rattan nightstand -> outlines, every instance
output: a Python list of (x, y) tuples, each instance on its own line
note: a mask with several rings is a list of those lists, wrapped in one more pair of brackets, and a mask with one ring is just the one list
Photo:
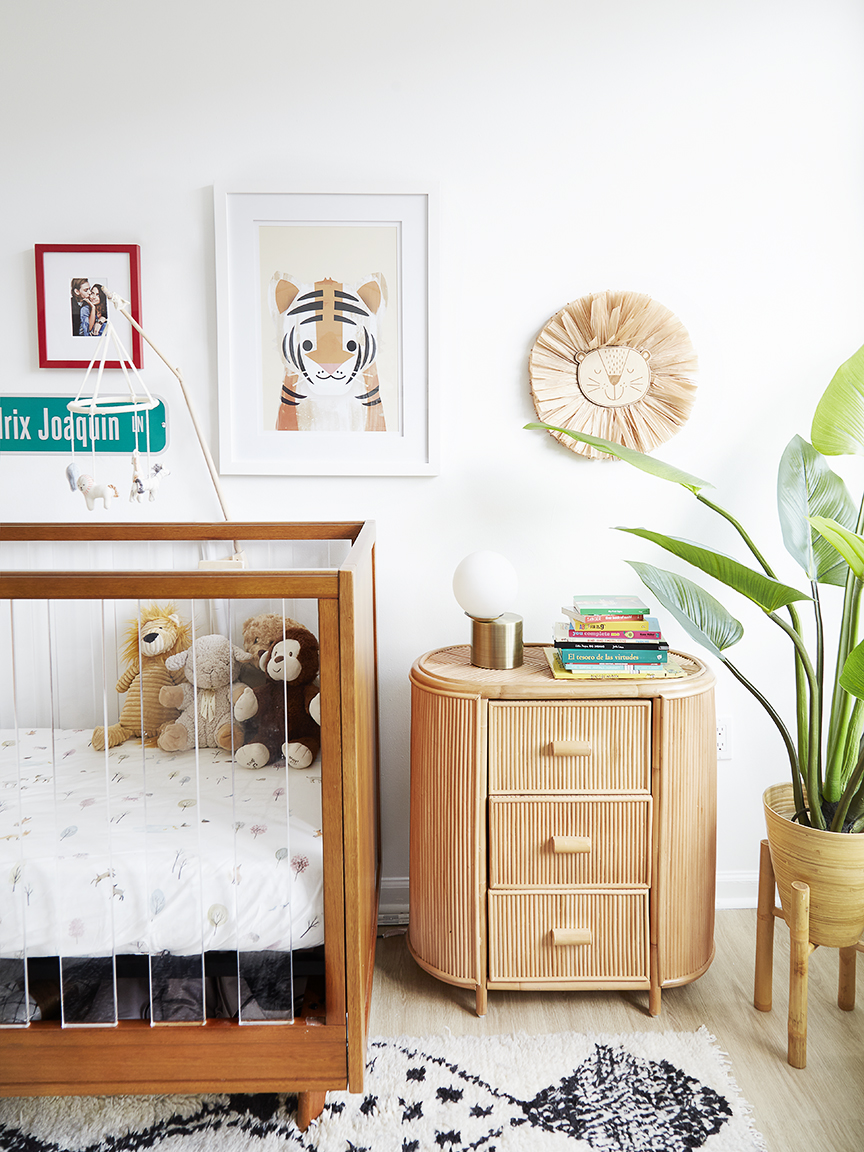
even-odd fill
[(712, 672), (696, 658), (677, 654), (689, 674), (681, 679), (630, 681), (565, 681), (553, 679), (540, 645), (526, 645), (523, 667), (502, 671), (475, 668), (467, 646), (439, 649), (420, 658), (412, 669), (410, 899), (409, 950), (420, 965), (441, 980), (475, 989), (478, 1016), (486, 1013), (487, 989), (646, 989), (652, 1016), (660, 1012), (661, 989), (690, 982), (706, 971), (713, 957), (716, 795), (716, 730)]

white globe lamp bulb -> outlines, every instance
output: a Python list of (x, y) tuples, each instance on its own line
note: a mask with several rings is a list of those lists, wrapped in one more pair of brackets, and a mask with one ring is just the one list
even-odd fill
[(455, 597), (465, 613), (472, 619), (471, 663), (479, 667), (501, 669), (518, 667), (523, 663), (522, 618), (507, 610), (517, 598), (518, 580), (515, 569), (509, 560), (499, 553), (484, 550), (475, 552), (465, 557), (457, 567), (453, 577), (453, 589)]
[(518, 580), (515, 568), (507, 558), (495, 551), (477, 551), (464, 558), (456, 568), (453, 579), (453, 590), (458, 602), (467, 615), (476, 619), (491, 620), (500, 616), (512, 606), (518, 592)]

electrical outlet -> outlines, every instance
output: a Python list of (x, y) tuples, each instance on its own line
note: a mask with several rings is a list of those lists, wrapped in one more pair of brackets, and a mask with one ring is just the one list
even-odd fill
[(717, 756), (718, 760), (728, 760), (732, 758), (731, 732), (731, 721), (726, 717), (718, 717), (716, 723), (717, 751)]

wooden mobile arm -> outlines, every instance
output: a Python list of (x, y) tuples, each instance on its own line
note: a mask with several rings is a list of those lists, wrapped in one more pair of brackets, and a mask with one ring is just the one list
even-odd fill
[[(117, 309), (141, 335), (177, 379), (194, 427), (224, 518), (228, 522), (231, 518), (228, 513), (224, 494), (212, 456), (197, 419), (195, 411), (188, 394), (179, 368), (173, 366), (128, 310), (125, 302), (116, 294), (111, 301)], [(240, 550), (235, 541), (235, 550)]]

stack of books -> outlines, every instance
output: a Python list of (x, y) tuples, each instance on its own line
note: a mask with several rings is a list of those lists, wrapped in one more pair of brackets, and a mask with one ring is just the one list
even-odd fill
[(578, 595), (573, 597), (573, 606), (561, 608), (566, 620), (554, 625), (553, 647), (545, 650), (553, 676), (564, 679), (639, 679), (677, 677), (687, 674), (674, 656), (670, 656), (668, 643), (663, 640), (658, 621), (640, 598), (625, 596)]

